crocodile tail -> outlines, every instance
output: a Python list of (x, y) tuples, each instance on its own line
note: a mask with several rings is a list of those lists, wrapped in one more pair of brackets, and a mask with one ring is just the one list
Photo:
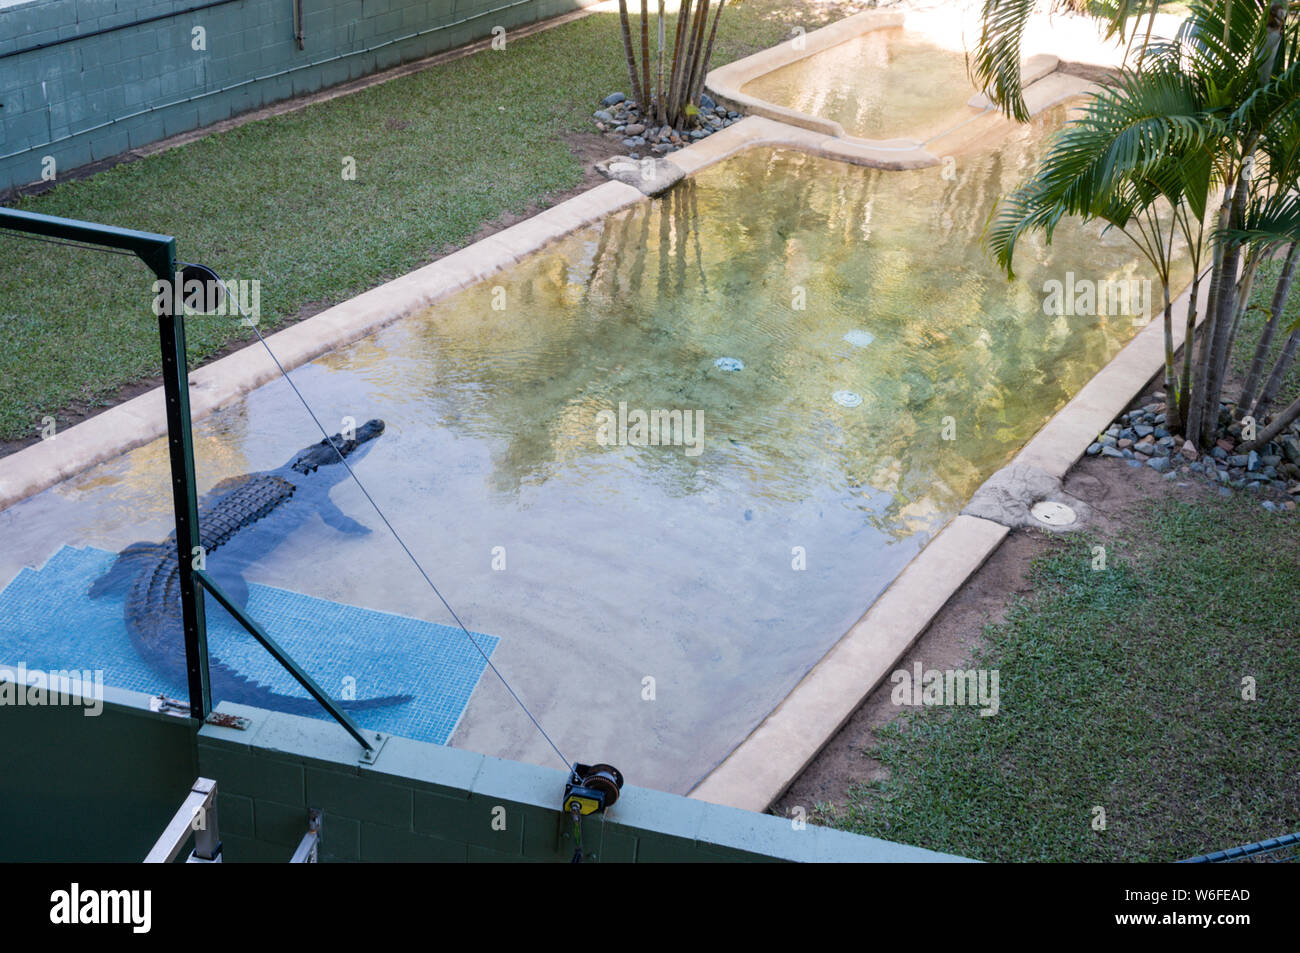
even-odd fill
[[(213, 659), (210, 663), (213, 702), (228, 701), (292, 714), (321, 715), (325, 710), (314, 698), (284, 695), (276, 692)], [(406, 703), (414, 699), (412, 695), (392, 695), (365, 699), (347, 700), (331, 699), (337, 706), (345, 710), (366, 710)]]
[(413, 696), (406, 694), (397, 695), (381, 696), (365, 699), (343, 700), (334, 699), (335, 704), (344, 710), (355, 711), (368, 710), (395, 705), (404, 704), (413, 700)]
[(157, 560), (173, 552), (172, 547), (162, 543), (136, 542), (121, 550), (111, 567), (90, 586), (89, 593), (90, 598), (100, 598), (113, 592), (125, 590), (130, 584), (139, 570), (146, 560)]

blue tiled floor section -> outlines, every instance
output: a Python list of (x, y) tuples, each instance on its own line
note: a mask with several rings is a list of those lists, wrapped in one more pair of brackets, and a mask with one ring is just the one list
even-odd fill
[[(248, 612), (328, 693), (341, 698), (348, 677), (354, 678), (356, 698), (401, 694), (414, 695), (410, 703), (351, 714), (359, 724), (370, 729), (444, 745), (456, 726), (487, 663), (459, 629), (398, 615), (336, 603), (254, 583), (249, 586)], [(64, 546), (39, 570), (24, 569), (0, 594), (0, 665), (26, 664), (29, 669), (103, 669), (105, 685), (186, 699), (186, 686), (163, 679), (136, 653), (123, 622), (124, 594), (115, 594), (93, 601), (87, 595), (88, 586), (111, 565), (116, 555), (94, 548), (76, 549)], [(209, 654), (282, 695), (309, 696), (265, 650), (209, 599)], [(490, 656), (500, 640), (474, 632), (478, 645)]]

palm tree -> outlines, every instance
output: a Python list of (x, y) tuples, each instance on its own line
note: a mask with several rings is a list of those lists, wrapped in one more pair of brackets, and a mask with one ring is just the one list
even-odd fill
[(698, 106), (725, 0), (716, 2), (711, 28), (708, 21), (712, 0), (682, 0), (677, 20), (675, 38), (665, 87), (664, 2), (660, 0), (658, 11), (659, 24), (658, 77), (653, 104), (651, 100), (648, 0), (641, 0), (640, 47), (640, 63), (638, 67), (626, 0), (619, 0), (620, 24), (633, 101), (637, 104), (642, 116), (680, 129), (690, 125), (699, 111)]
[(642, 87), (634, 53), (627, 4), (626, 0), (619, 0), (619, 13), (622, 38), (632, 91), (632, 101), (644, 110), (646, 106), (646, 97)]
[[(1261, 261), (1280, 244), (1300, 240), (1300, 218), (1292, 195), (1299, 175), (1295, 120), (1300, 89), (1295, 26), (1286, 26), (1286, 0), (1240, 0), (1234, 5), (1192, 0), (1190, 13), (1175, 42), (1143, 42), (1137, 64), (1089, 100), (1081, 115), (1067, 124), (1030, 180), (1004, 200), (993, 216), (986, 236), (993, 253), (1010, 276), (1017, 239), (1031, 231), (1050, 233), (1063, 216), (1071, 215), (1123, 229), (1156, 269), (1164, 288), (1165, 375), (1170, 429), (1206, 447), (1216, 438), (1228, 358)], [(991, 95), (1010, 116), (1024, 111), (1019, 89), (1019, 41), (1028, 18), (1024, 1), (986, 0), (986, 20), (972, 71), (986, 78)], [(1193, 361), (1194, 315), (1189, 314), (1182, 376), (1175, 375), (1169, 280), (1175, 236), (1188, 246), (1197, 275), (1207, 251), (1212, 263), (1200, 349)], [(1211, 193), (1220, 187), (1223, 195), (1206, 230)], [(1290, 289), (1289, 281), (1277, 291), (1279, 315)], [(1112, 29), (1122, 34), (1122, 20), (1112, 20)]]

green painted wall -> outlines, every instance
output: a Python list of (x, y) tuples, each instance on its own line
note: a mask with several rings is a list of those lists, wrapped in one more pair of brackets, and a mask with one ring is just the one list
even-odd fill
[[(54, 158), (56, 175), (292, 96), (304, 94), (487, 37), (496, 25), (509, 30), (585, 6), (593, 0), (303, 0), (304, 50), (296, 48), (291, 0), (237, 0), (190, 13), (181, 12), (212, 0), (22, 0), (0, 7), (0, 191), (41, 180), (46, 156)], [(194, 50), (194, 28), (203, 28), (205, 49)], [(39, 49), (28, 49), (72, 37), (80, 38)], [(420, 37), (389, 42), (438, 27)], [(139, 20), (169, 14), (145, 24)]]
[[(389, 739), (373, 766), (359, 763), (360, 747), (334, 723), (223, 703), (218, 709), (251, 719), (247, 731), (203, 726), (198, 739), (199, 772), (217, 780), (222, 837), (228, 860), (284, 862), (304, 833), (309, 809), (323, 810), (321, 852), (323, 861), (568, 862), (574, 850), (559, 811), (566, 772), (398, 738)], [(819, 827), (794, 828), (790, 821), (628, 785), (607, 815), (584, 819), (582, 836), (589, 860), (616, 862), (809, 861), (950, 861), (958, 858)]]
[[(250, 720), (246, 730), (205, 726), (196, 733), (190, 719), (148, 712), (145, 695), (106, 688), (102, 713), (87, 718), (81, 705), (23, 707), (0, 704), (0, 861), (140, 861), (183, 801), (197, 775), (217, 780), (219, 827), (226, 862), (286, 862), (305, 832), (310, 808), (323, 811), (321, 861), (568, 862), (575, 846), (559, 810), (566, 773), (401, 738), (389, 739), (373, 765), (360, 764), (360, 746), (335, 723), (224, 703), (218, 709)], [(582, 835), (588, 862), (826, 861), (953, 861), (959, 858), (818, 827), (795, 829), (790, 821), (628, 785), (607, 815), (584, 819)]]
[(141, 861), (191, 787), (198, 770), (191, 719), (152, 713), (143, 707), (145, 696), (110, 690), (104, 694), (121, 702), (106, 702), (100, 715), (87, 717), (84, 706), (35, 707), (0, 705), (0, 862), (33, 861)]

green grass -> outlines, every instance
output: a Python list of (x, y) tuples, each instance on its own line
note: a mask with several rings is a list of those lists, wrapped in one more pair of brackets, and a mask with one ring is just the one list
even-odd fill
[[(597, 14), (508, 44), (506, 52), (487, 51), (294, 113), (254, 123), (18, 201), (19, 209), (174, 234), (182, 260), (204, 262), (227, 279), (260, 279), (262, 328), (273, 328), (303, 311), (336, 303), (419, 266), (453, 246), (462, 246), (482, 225), (579, 184), (584, 170), (565, 141), (572, 131), (595, 132), (590, 117), (600, 98), (627, 85), (617, 14)], [(6, 266), (0, 274), (0, 441), (35, 436), (43, 416), (110, 403), (123, 385), (158, 374), (157, 324), (149, 310), (151, 275), (137, 260), (1, 237)], [(853, 4), (783, 4), (773, 0), (740, 0), (724, 10), (712, 61), (716, 66), (788, 38), (792, 23), (812, 29), (853, 11)], [(231, 320), (213, 317), (188, 321), (189, 357), (195, 364), (252, 333)], [(356, 159), (356, 181), (342, 180), (343, 156)]]
[[(1194, 506), (1168, 499), (1149, 503), (1140, 539), (1112, 540), (1107, 570), (1092, 570), (1091, 539), (1071, 538), (1033, 564), (1031, 597), (1014, 603), (1005, 622), (986, 629), (987, 645), (971, 665), (1000, 671), (1001, 711), (981, 718), (975, 708), (912, 708), (883, 731), (872, 755), (890, 769), (888, 781), (850, 791), (846, 806), (820, 808), (816, 820), (858, 832), (990, 861), (1171, 861), (1300, 829), (1300, 629), (1300, 539), (1295, 520), (1266, 513), (1255, 501), (1219, 498)], [(1256, 679), (1257, 701), (1242, 700), (1244, 676)], [(1093, 830), (1094, 807), (1105, 809), (1106, 830)]]

